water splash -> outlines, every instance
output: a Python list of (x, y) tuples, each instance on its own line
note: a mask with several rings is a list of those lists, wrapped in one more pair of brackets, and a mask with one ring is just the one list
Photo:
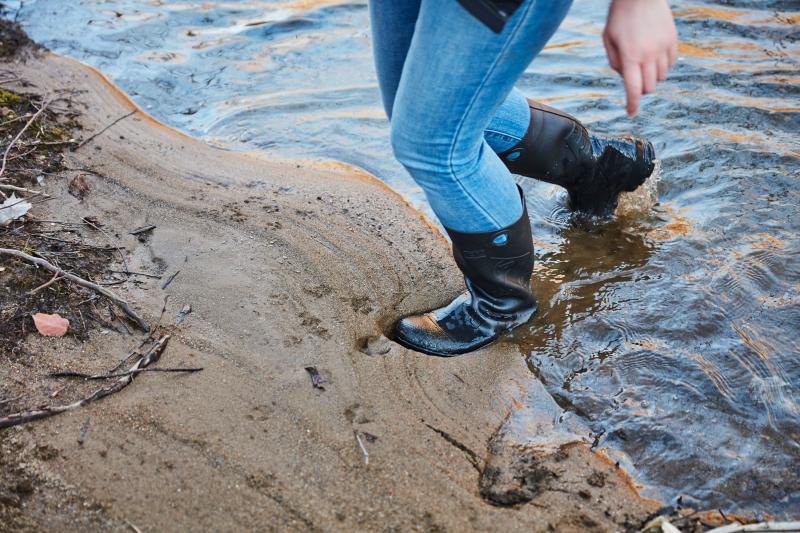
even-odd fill
[(634, 218), (650, 214), (658, 202), (658, 184), (661, 177), (661, 162), (657, 158), (653, 171), (649, 177), (634, 192), (624, 192), (620, 194), (617, 208), (615, 212), (616, 216)]

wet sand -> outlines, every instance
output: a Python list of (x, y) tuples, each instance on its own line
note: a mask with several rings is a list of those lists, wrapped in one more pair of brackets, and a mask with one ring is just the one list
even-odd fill
[[(449, 360), (418, 355), (388, 341), (371, 355), (362, 352), (364, 339), (381, 333), (403, 314), (443, 303), (463, 287), (446, 242), (430, 223), (377, 179), (348, 169), (316, 168), (302, 162), (274, 162), (209, 147), (149, 118), (97, 71), (57, 55), (42, 51), (23, 63), (5, 64), (41, 94), (67, 90), (80, 109), (84, 138), (132, 111), (137, 111), (66, 157), (69, 168), (83, 168), (92, 191), (81, 203), (53, 178), (47, 190), (57, 198), (39, 208), (39, 217), (76, 221), (85, 216), (97, 217), (125, 248), (130, 270), (178, 275), (165, 291), (157, 279), (113, 287), (152, 323), (157, 321), (166, 294), (170, 295), (163, 323), (173, 336), (160, 366), (202, 366), (204, 371), (187, 375), (151, 373), (140, 376), (126, 390), (79, 411), (0, 432), (3, 474), (25, 480), (13, 526), (50, 530), (82, 524), (88, 530), (182, 531), (197, 530), (443, 530), (612, 531), (638, 526), (659, 504), (638, 497), (629, 479), (607, 459), (590, 451), (581, 427), (561, 427), (562, 412), (541, 388), (530, 389), (530, 372), (515, 345), (506, 341), (469, 356)], [(84, 359), (113, 366), (141, 337), (95, 331), (88, 342), (30, 337), (30, 348), (42, 357), (60, 357), (79, 368)], [(0, 370), (1, 379), (26, 380), (24, 369), (10, 365)], [(534, 426), (539, 453), (514, 438), (515, 433), (529, 435)], [(127, 232), (148, 223), (158, 227), (142, 241)], [(321, 372), (324, 389), (313, 387), (306, 366)], [(176, 314), (187, 304), (193, 311), (181, 325), (174, 325)], [(76, 442), (88, 414), (92, 420), (82, 445)]]

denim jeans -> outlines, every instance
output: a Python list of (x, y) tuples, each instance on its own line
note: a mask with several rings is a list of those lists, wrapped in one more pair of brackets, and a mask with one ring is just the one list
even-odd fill
[(433, 210), (445, 227), (462, 232), (487, 232), (507, 227), (517, 221), (523, 212), (520, 197), (512, 175), (496, 154), (516, 145), (527, 130), (530, 118), (527, 102), (520, 92), (513, 89), (515, 82), (557, 29), (569, 8), (572, 0), (526, 0), (508, 21), (501, 34), (495, 33), (463, 9), (456, 0), (370, 0), (370, 13), (375, 61), (384, 107), (391, 124), (391, 142), (395, 156), (424, 191)]

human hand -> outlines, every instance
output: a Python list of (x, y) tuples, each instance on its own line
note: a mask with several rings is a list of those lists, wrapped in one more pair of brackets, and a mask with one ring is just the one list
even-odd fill
[(636, 113), (641, 95), (655, 92), (656, 82), (664, 80), (670, 67), (674, 64), (677, 58), (677, 33), (673, 17), (666, 0), (612, 0), (603, 37), (610, 66), (623, 77), (627, 98), (626, 112), (633, 117)]

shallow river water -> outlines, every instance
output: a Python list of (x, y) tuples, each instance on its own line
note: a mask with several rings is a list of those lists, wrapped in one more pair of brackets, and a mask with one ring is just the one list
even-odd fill
[[(584, 419), (599, 447), (607, 448), (646, 486), (645, 494), (690, 506), (800, 517), (800, 191), (800, 0), (672, 1), (681, 40), (680, 61), (657, 95), (646, 97), (638, 118), (626, 118), (621, 84), (606, 63), (600, 41), (606, 2), (577, 0), (564, 25), (518, 83), (525, 93), (571, 112), (602, 134), (635, 133), (653, 140), (662, 163), (655, 207), (636, 210), (607, 223), (571, 223), (562, 193), (549, 185), (526, 182), (537, 247), (535, 286), (542, 307), (537, 317), (514, 336), (528, 357), (531, 370), (563, 407)], [(392, 158), (370, 54), (367, 10), (365, 2), (307, 1), (283, 2), (256, 1), (80, 0), (29, 0), (4, 4), (38, 43), (100, 68), (152, 115), (190, 134), (231, 149), (266, 151), (277, 157), (339, 160), (367, 169), (427, 210), (422, 194)]]

